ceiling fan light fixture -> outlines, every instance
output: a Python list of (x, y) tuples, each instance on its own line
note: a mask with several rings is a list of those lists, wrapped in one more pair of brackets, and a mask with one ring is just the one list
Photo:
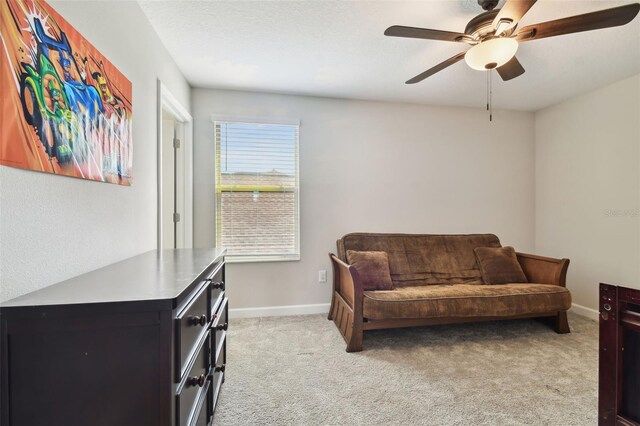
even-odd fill
[(465, 61), (473, 69), (482, 71), (499, 67), (505, 64), (515, 56), (518, 48), (518, 43), (515, 39), (503, 37), (501, 38), (495, 38), (484, 41), (470, 48), (465, 55)]

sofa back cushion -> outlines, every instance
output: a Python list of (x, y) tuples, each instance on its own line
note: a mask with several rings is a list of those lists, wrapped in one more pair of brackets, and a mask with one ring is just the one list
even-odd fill
[(338, 248), (338, 256), (347, 263), (346, 250), (361, 251), (385, 251), (388, 255), (389, 267), (393, 284), (397, 287), (437, 284), (483, 284), (482, 275), (474, 251), (475, 247), (501, 247), (498, 237), (492, 234), (448, 235), (392, 234), (353, 233), (344, 236), (337, 242)]

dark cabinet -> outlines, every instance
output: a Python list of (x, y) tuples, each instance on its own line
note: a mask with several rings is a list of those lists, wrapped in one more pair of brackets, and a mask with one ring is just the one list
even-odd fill
[(149, 252), (20, 297), (4, 303), (0, 308), (1, 339), (0, 344), (0, 421), (3, 426), (73, 425), (138, 426), (142, 425), (185, 426), (205, 426), (211, 424), (226, 365), (226, 338), (228, 303), (225, 291), (224, 251), (217, 249), (180, 249)]
[(599, 425), (640, 425), (640, 290), (605, 284), (600, 284), (600, 289), (599, 388)]

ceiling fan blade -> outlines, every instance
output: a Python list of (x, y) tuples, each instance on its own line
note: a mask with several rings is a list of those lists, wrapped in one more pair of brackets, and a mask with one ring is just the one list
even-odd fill
[(385, 30), (384, 35), (388, 36), (412, 38), (435, 40), (459, 42), (465, 38), (465, 34), (453, 32), (429, 29), (403, 26), (396, 26), (398, 25), (389, 27)]
[(525, 71), (518, 59), (515, 56), (505, 64), (497, 68), (497, 71), (503, 81), (507, 81), (522, 75)]
[(462, 52), (458, 54), (431, 68), (407, 81), (406, 80), (406, 84), (413, 84), (417, 83), (438, 72), (461, 60), (465, 56), (466, 52)]
[(504, 31), (517, 25), (520, 20), (536, 2), (538, 0), (507, 0), (503, 7), (500, 9), (493, 22), (493, 27), (497, 29), (497, 35), (501, 34)]
[(516, 34), (515, 38), (519, 41), (524, 41), (535, 40), (543, 38), (580, 32), (600, 29), (624, 25), (633, 20), (640, 10), (640, 3), (636, 3), (618, 7), (560, 19), (532, 25), (523, 28)]

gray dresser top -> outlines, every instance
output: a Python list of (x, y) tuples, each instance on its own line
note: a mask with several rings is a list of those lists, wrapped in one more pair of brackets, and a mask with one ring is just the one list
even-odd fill
[(175, 305), (181, 295), (197, 285), (197, 281), (204, 278), (203, 274), (211, 265), (220, 261), (226, 252), (222, 249), (213, 248), (209, 249), (189, 249), (153, 250), (38, 290), (2, 303), (0, 307), (16, 307), (103, 303), (160, 300), (173, 300)]

